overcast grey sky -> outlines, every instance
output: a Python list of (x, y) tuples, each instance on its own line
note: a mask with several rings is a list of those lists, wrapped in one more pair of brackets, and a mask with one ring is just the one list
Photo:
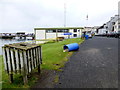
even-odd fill
[[(64, 1), (66, 4), (66, 26), (69, 27), (74, 27), (93, 26), (98, 26), (103, 24), (110, 20), (110, 18), (118, 13), (118, 1), (120, 0), (0, 0), (0, 32), (15, 32), (22, 31), (29, 32), (33, 32), (34, 27), (63, 27), (64, 25)], [(86, 20), (86, 16), (88, 13), (88, 21)]]

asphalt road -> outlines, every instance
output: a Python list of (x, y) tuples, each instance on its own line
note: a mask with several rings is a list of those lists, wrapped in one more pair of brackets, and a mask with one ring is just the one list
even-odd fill
[(63, 69), (63, 72), (60, 72), (60, 76), (59, 81), (57, 85), (55, 85), (55, 88), (118, 88), (118, 39), (114, 38), (98, 37), (94, 37), (94, 38), (87, 40), (82, 44), (81, 43), (79, 51), (75, 52)]

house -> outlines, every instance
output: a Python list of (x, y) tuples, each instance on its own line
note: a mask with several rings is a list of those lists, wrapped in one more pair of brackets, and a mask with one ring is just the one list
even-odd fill
[[(117, 26), (116, 26), (118, 23), (119, 15), (115, 15), (114, 17), (110, 17), (112, 18), (107, 22), (101, 26), (99, 27), (97, 31), (99, 35), (104, 34), (111, 33), (112, 31), (112, 33), (117, 31)], [(115, 29), (116, 29), (116, 30), (115, 31)]]
[(99, 35), (106, 34), (108, 32), (106, 28), (106, 24), (104, 24), (98, 28), (98, 33)]
[(56, 39), (58, 37), (71, 38), (81, 37), (82, 33), (82, 30), (85, 28), (79, 27), (64, 27), (60, 28), (34, 28), (35, 38), (36, 39), (40, 40), (43, 39)]
[(113, 16), (115, 17), (111, 17), (111, 19), (107, 24), (107, 28), (106, 28), (109, 34), (110, 33), (116, 31), (114, 30), (114, 26), (116, 22), (117, 20), (118, 22), (118, 17), (119, 19), (118, 15)]
[(98, 28), (101, 26), (95, 26), (93, 27), (91, 32), (95, 34), (96, 35), (98, 35)]
[(84, 27), (84, 31), (88, 32), (92, 31), (93, 27)]
[(114, 27), (114, 31), (116, 32), (120, 31), (120, 18), (115, 22)]

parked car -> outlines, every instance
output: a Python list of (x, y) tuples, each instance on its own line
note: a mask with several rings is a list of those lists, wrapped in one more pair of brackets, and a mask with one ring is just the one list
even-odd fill
[(120, 38), (120, 32), (119, 30), (116, 34), (115, 32), (115, 38)]
[(115, 35), (115, 32), (111, 32), (107, 34), (107, 37), (115, 37), (116, 33)]

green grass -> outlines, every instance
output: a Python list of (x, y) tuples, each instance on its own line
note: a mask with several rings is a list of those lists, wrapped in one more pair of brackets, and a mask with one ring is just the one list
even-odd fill
[[(74, 38), (76, 39), (70, 39), (54, 43), (51, 43), (42, 45), (42, 53), (43, 51), (42, 56), (43, 61), (42, 68), (45, 69), (53, 69), (58, 70), (59, 68), (64, 66), (64, 62), (67, 61), (67, 57), (68, 57), (73, 53), (71, 52), (63, 52), (63, 46), (67, 44), (74, 43), (79, 43), (83, 41), (78, 38)], [(59, 65), (56, 65), (57, 64)]]
[(2, 64), (3, 66), (2, 61), (2, 56), (0, 54), (0, 90), (1, 90), (2, 86)]
[[(79, 43), (79, 44), (84, 40), (78, 39), (80, 38), (76, 38), (74, 39), (69, 39), (62, 41), (57, 42), (53, 42), (51, 41), (45, 44), (40, 45), (42, 46), (42, 59), (43, 65), (42, 63), (41, 69), (54, 70), (61, 71), (61, 69), (59, 68), (64, 67), (65, 62), (69, 59), (67, 58), (71, 56), (73, 52), (63, 52), (63, 46), (67, 44), (74, 43)], [(9, 82), (9, 78), (7, 74), (6, 74), (4, 70), (3, 61), (2, 63), (3, 59), (1, 55), (0, 58), (0, 73), (1, 73), (2, 73), (2, 75), (0, 74), (0, 78), (2, 76), (2, 80), (0, 79), (0, 82), (2, 82), (2, 87), (5, 88), (28, 88), (36, 82), (38, 78), (34, 75), (31, 76), (31, 78), (29, 78), (28, 83), (26, 86), (24, 85), (23, 84), (22, 76), (18, 74), (14, 75), (14, 83), (10, 84)], [(38, 70), (34, 70), (35, 73)], [(57, 79), (54, 81), (58, 81)]]

